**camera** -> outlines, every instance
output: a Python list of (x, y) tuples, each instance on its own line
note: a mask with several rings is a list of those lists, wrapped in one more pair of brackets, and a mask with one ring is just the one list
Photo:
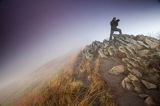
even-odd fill
[(115, 20), (118, 22), (121, 20), (119, 19)]

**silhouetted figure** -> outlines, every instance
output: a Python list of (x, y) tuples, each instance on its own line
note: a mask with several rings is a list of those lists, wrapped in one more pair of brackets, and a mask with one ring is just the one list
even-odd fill
[(111, 28), (110, 35), (110, 39), (108, 40), (112, 40), (112, 36), (114, 32), (114, 31), (118, 31), (120, 35), (121, 33), (122, 35), (122, 33), (121, 29), (117, 28), (118, 24), (118, 22), (121, 20), (117, 19), (115, 18), (117, 17), (113, 17), (112, 21), (110, 22)]

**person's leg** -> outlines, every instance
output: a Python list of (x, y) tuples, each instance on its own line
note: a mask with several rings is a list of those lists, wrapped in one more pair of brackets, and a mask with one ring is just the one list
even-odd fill
[(112, 36), (114, 32), (114, 30), (112, 28), (110, 32), (110, 36), (109, 40), (112, 40)]
[(117, 28), (114, 30), (119, 32), (119, 34), (123, 34), (122, 33), (121, 29)]
[(120, 28), (119, 30), (119, 34), (122, 34), (122, 32)]

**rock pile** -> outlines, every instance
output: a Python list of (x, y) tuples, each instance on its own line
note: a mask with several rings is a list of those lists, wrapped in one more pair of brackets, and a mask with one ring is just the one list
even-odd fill
[(84, 56), (89, 60), (94, 60), (98, 55), (102, 58), (120, 58), (125, 66), (116, 66), (109, 70), (110, 73), (117, 75), (124, 72), (128, 74), (122, 81), (121, 84), (124, 89), (130, 90), (137, 93), (141, 98), (145, 98), (145, 103), (149, 105), (151, 104), (153, 105), (155, 104), (153, 98), (145, 91), (152, 89), (159, 91), (160, 79), (160, 40), (158, 40), (154, 38), (142, 35), (132, 36), (134, 35), (114, 35), (114, 39), (111, 41), (104, 40), (103, 42), (95, 41), (90, 45), (87, 46), (83, 51), (83, 56)]

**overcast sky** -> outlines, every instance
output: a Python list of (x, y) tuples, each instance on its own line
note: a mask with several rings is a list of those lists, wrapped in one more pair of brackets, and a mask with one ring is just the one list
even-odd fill
[(82, 47), (87, 44), (94, 40), (98, 40), (102, 41), (109, 38), (110, 28), (109, 23), (114, 16), (120, 19), (119, 28), (122, 28), (122, 33), (138, 35), (136, 34), (147, 34), (156, 37), (154, 33), (160, 32), (160, 2), (157, 0), (92, 0), (0, 0), (0, 38), (0, 59), (0, 81), (5, 81), (13, 76), (15, 77), (25, 72), (26, 73), (36, 69), (37, 68), (48, 61), (53, 59), (58, 56), (63, 55), (77, 48)]

